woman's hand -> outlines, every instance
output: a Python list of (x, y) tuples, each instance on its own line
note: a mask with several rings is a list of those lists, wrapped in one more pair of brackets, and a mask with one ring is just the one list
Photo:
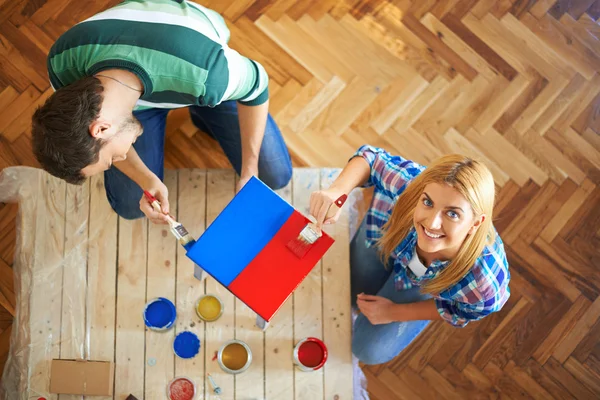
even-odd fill
[(357, 305), (363, 315), (368, 319), (370, 323), (374, 325), (391, 323), (397, 321), (394, 317), (394, 310), (397, 304), (388, 299), (380, 296), (369, 295), (362, 293), (357, 295)]
[(323, 224), (329, 224), (334, 223), (339, 219), (341, 209), (333, 216), (326, 220), (327, 213), (329, 209), (333, 204), (344, 192), (330, 187), (329, 189), (316, 191), (311, 194), (310, 201), (310, 213), (316, 220), (316, 224), (319, 229), (321, 229)]
[(155, 197), (161, 204), (162, 213), (155, 211), (149, 200), (143, 195), (140, 200), (140, 208), (149, 220), (156, 224), (167, 224), (167, 216), (169, 213), (168, 190), (162, 181), (156, 176), (152, 177), (148, 182), (143, 185), (142, 189), (147, 191)]

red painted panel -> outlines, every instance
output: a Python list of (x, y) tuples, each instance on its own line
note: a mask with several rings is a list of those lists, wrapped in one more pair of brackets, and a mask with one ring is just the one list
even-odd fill
[(230, 291), (264, 319), (268, 322), (275, 313), (309, 273), (327, 251), (334, 241), (331, 237), (325, 234), (312, 245), (310, 249), (302, 259), (297, 258), (286, 246), (289, 241), (297, 237), (299, 233), (310, 221), (295, 210), (290, 217), (273, 238), (242, 272), (236, 277), (228, 287)]

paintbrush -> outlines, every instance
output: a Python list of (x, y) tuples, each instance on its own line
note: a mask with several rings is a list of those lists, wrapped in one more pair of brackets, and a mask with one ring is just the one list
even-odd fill
[[(317, 240), (322, 236), (322, 232), (314, 222), (310, 222), (302, 229), (297, 238), (293, 239), (287, 243), (286, 247), (291, 251), (299, 258), (303, 258)], [(343, 205), (347, 199), (347, 195), (343, 194), (330, 205), (324, 220), (327, 220), (335, 215)]]
[(156, 212), (166, 215), (169, 226), (171, 231), (183, 247), (187, 250), (196, 241), (189, 233), (183, 225), (175, 220), (170, 214), (164, 214), (161, 208), (161, 204), (152, 194), (147, 191), (143, 191), (145, 196), (151, 204)]

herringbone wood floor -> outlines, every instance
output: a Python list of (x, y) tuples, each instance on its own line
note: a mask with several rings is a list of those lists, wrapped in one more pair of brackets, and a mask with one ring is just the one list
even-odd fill
[[(498, 186), (496, 225), (506, 243), (512, 276), (512, 298), (502, 311), (464, 329), (455, 329), (441, 322), (433, 324), (404, 353), (386, 365), (365, 368), (372, 399), (459, 398), (537, 398), (590, 399), (600, 397), (600, 79), (600, 27), (595, 21), (600, 15), (600, 0), (296, 0), (201, 1), (224, 15), (232, 28), (232, 47), (264, 64), (271, 77), (271, 110), (284, 134), (297, 166), (342, 166), (359, 144), (372, 143), (426, 164), (443, 153), (461, 152), (483, 158), (493, 170)], [(29, 120), (33, 110), (51, 94), (45, 68), (45, 56), (53, 42), (68, 27), (118, 2), (114, 0), (0, 0), (0, 168), (12, 165), (37, 165), (30, 152)], [(216, 144), (193, 127), (184, 109), (171, 113), (167, 134), (166, 167), (223, 167), (229, 165)], [(11, 266), (14, 251), (16, 206), (0, 204), (0, 359), (5, 359), (15, 306)]]

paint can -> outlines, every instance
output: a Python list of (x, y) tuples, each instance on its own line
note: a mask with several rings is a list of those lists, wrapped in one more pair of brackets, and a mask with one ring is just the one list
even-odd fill
[(176, 377), (168, 384), (167, 389), (167, 398), (170, 400), (191, 400), (195, 398), (196, 392), (196, 386), (192, 380), (186, 377)]
[(198, 337), (195, 333), (188, 331), (183, 331), (178, 334), (175, 338), (173, 344), (173, 349), (175, 354), (179, 357), (185, 359), (189, 359), (195, 357), (199, 352), (201, 346), (200, 341)]
[(307, 372), (319, 370), (326, 363), (328, 354), (326, 344), (318, 338), (311, 337), (307, 337), (297, 343), (293, 351), (293, 363), (301, 370)]
[(143, 316), (145, 324), (148, 328), (157, 331), (164, 331), (169, 329), (173, 326), (176, 319), (176, 310), (174, 305), (170, 300), (160, 297), (151, 300), (147, 303), (144, 309)]
[(202, 296), (197, 300), (196, 305), (196, 312), (200, 319), (207, 322), (211, 322), (215, 321), (220, 318), (223, 313), (224, 307), (223, 303), (216, 295), (207, 294)]
[(250, 347), (245, 342), (234, 339), (224, 343), (218, 351), (217, 358), (218, 363), (222, 370), (230, 374), (238, 374), (247, 370), (252, 362), (252, 353)]

